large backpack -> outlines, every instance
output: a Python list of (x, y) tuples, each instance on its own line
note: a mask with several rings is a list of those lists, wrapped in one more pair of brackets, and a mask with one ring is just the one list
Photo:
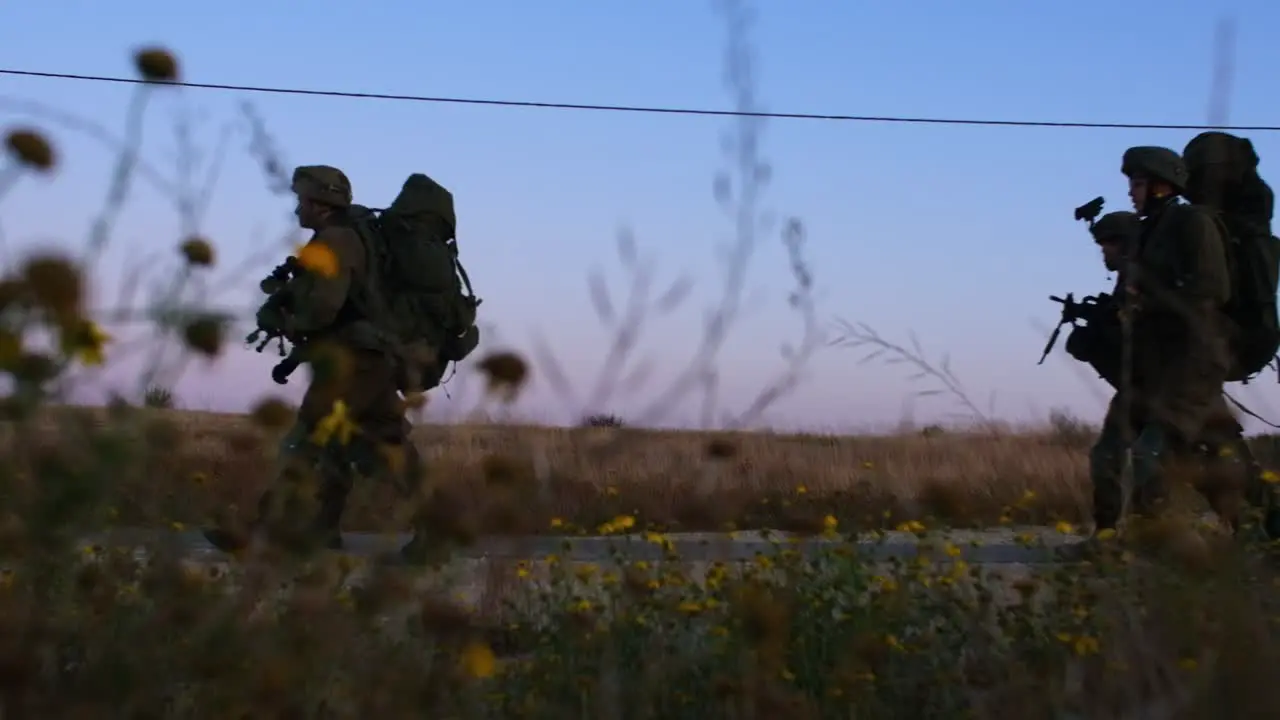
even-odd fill
[(1225, 311), (1235, 325), (1232, 352), (1234, 361), (1228, 381), (1246, 383), (1268, 366), (1280, 350), (1280, 319), (1277, 312), (1277, 290), (1280, 283), (1280, 240), (1273, 235), (1267, 226), (1228, 213), (1220, 216), (1227, 235), (1228, 255), (1231, 268), (1232, 294)]
[(425, 348), (432, 359), (408, 365), (415, 370), (401, 380), (401, 390), (427, 390), (440, 384), (447, 366), (465, 359), (478, 345), (477, 309), (482, 301), (474, 295), (467, 273), (461, 264), (456, 239), (456, 222), (452, 194), (425, 174), (415, 173), (405, 181), (400, 192), (388, 208), (381, 210), (353, 206), (352, 223), (366, 245), (381, 315), (373, 323), (391, 334), (410, 355)]

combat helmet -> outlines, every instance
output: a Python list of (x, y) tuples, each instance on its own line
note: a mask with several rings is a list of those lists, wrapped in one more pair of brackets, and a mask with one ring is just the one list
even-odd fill
[(1141, 175), (1164, 181), (1173, 187), (1180, 193), (1186, 189), (1188, 178), (1188, 172), (1181, 156), (1175, 151), (1167, 148), (1155, 146), (1138, 146), (1129, 148), (1123, 155), (1121, 172), (1128, 176)]
[(1132, 212), (1124, 211), (1117, 211), (1105, 215), (1097, 220), (1089, 230), (1098, 244), (1110, 242), (1126, 242), (1137, 236), (1140, 231), (1140, 219), (1138, 215)]
[(342, 171), (330, 166), (316, 165), (296, 167), (292, 177), (292, 190), (300, 196), (340, 208), (347, 208), (352, 202), (352, 191), (350, 181)]
[(1208, 165), (1227, 165), (1237, 173), (1259, 166), (1259, 159), (1249, 139), (1219, 131), (1207, 131), (1199, 134), (1189, 141), (1183, 150), (1183, 159), (1189, 171)]

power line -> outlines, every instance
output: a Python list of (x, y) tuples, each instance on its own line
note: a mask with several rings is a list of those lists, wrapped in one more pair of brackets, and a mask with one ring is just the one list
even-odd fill
[(1009, 120), (831, 114), (788, 112), (744, 111), (650, 106), (613, 105), (430, 96), (224, 84), (187, 82), (156, 82), (135, 78), (6, 69), (0, 69), (0, 75), (5, 75), (126, 84), (139, 84), (271, 94), (314, 96), (488, 106), (683, 115), (889, 123), (1024, 127), (1173, 130), (1217, 130), (1235, 132), (1278, 132), (1280, 125), (1215, 125)]

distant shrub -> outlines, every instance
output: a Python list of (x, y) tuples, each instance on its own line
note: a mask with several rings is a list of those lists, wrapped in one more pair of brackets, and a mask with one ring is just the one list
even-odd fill
[(175, 405), (175, 398), (173, 394), (169, 389), (158, 386), (154, 386), (147, 389), (144, 394), (143, 403), (145, 407), (159, 409), (172, 409)]
[(585, 417), (580, 425), (584, 427), (619, 428), (624, 427), (625, 423), (623, 419), (616, 415), (610, 414), (595, 414)]

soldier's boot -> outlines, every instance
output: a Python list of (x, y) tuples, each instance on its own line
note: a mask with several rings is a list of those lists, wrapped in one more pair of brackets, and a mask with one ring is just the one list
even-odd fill
[(203, 536), (215, 549), (230, 554), (238, 553), (244, 550), (260, 535), (264, 532), (266, 520), (273, 508), (276, 495), (274, 488), (269, 488), (260, 495), (257, 505), (257, 513), (253, 521), (249, 523), (248, 527), (242, 530), (220, 527), (207, 528), (201, 532)]
[(431, 564), (439, 559), (439, 546), (430, 536), (427, 515), (422, 505), (423, 500), (420, 490), (423, 479), (423, 464), (417, 449), (411, 441), (405, 442), (406, 462), (402, 488), (406, 497), (417, 506), (412, 520), (413, 534), (410, 540), (400, 549), (398, 556), (401, 561), (412, 565), (421, 566)]
[(1066, 561), (1080, 561), (1095, 556), (1100, 549), (1101, 539), (1115, 534), (1121, 516), (1123, 501), (1121, 478), (1124, 459), (1121, 447), (1116, 444), (1116, 438), (1104, 434), (1091, 449), (1089, 459), (1090, 476), (1092, 488), (1094, 529), (1090, 536), (1082, 541), (1063, 545), (1058, 551), (1059, 557)]

